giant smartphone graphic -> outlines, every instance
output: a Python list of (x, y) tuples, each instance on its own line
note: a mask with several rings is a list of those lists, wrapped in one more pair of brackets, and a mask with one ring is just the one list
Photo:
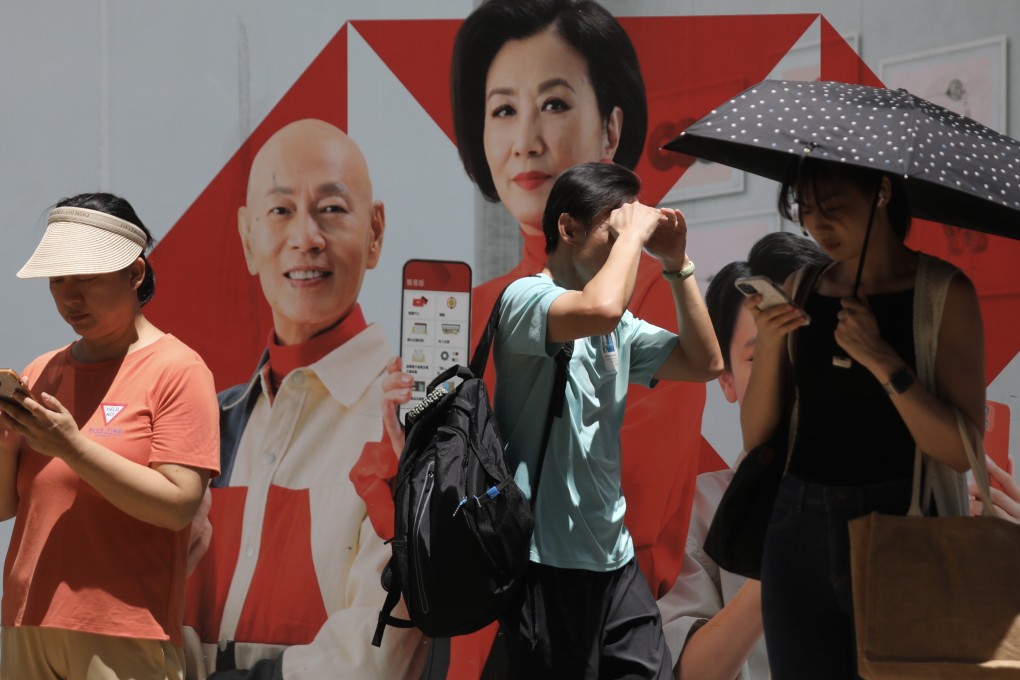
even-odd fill
[(446, 368), (456, 364), (467, 365), (470, 359), (470, 325), (471, 268), (465, 262), (415, 259), (406, 261), (403, 270), (401, 324), (401, 358), (404, 372), (413, 376), (412, 400), (400, 408), (400, 420), (404, 423), (404, 415), (424, 400), (427, 385)]
[[(1013, 475), (1013, 467), (1009, 455), (1009, 431), (1011, 415), (1009, 405), (989, 400), (986, 404), (985, 411), (985, 427), (984, 446), (986, 454), (992, 458), (1001, 468)], [(992, 477), (990, 481), (992, 487), (1002, 490), (1002, 485)]]

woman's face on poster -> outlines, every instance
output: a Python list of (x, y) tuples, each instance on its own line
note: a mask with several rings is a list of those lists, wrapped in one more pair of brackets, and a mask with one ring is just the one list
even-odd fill
[(552, 185), (561, 173), (576, 164), (612, 159), (617, 147), (622, 120), (620, 108), (614, 108), (606, 122), (601, 119), (596, 93), (590, 80), (586, 60), (551, 28), (531, 37), (507, 42), (492, 61), (486, 79), (485, 121), (483, 139), (485, 153), (497, 192), (508, 211), (523, 224), (541, 229), (542, 214)]

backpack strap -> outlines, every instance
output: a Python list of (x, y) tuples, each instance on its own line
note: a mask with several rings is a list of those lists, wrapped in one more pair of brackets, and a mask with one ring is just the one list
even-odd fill
[(372, 641), (373, 646), (380, 647), (385, 627), (389, 625), (398, 628), (409, 628), (414, 627), (414, 623), (406, 619), (402, 619), (392, 616), (392, 612), (400, 600), (401, 596), (401, 590), (393, 577), (392, 562), (392, 557), (384, 568), (381, 578), (382, 586), (387, 594), (379, 613), (377, 626)]
[(488, 363), (490, 348), (498, 326), (501, 314), (501, 303), (509, 284), (499, 294), (491, 311), (484, 330), (471, 357), (469, 368), (473, 375), (480, 378), (483, 376)]
[(538, 489), (554, 418), (561, 417), (565, 403), (565, 396), (568, 368), (574, 348), (574, 340), (563, 344), (560, 350), (554, 357), (555, 367), (554, 383), (550, 395), (550, 400), (547, 411), (539, 453), (534, 480), (531, 486), (531, 496), (530, 503), (533, 510), (538, 496)]
[[(530, 503), (533, 510), (535, 505), (546, 451), (554, 418), (562, 416), (565, 400), (565, 395), (568, 367), (574, 348), (574, 341), (564, 343), (554, 358), (555, 368), (554, 380), (543, 430), (534, 480), (532, 485)], [(500, 293), (495, 302), (484, 331), (475, 349), (470, 362), (470, 372), (477, 377), (483, 376), (488, 362), (491, 345), (497, 331), (501, 314), (501, 303), (509, 284)]]

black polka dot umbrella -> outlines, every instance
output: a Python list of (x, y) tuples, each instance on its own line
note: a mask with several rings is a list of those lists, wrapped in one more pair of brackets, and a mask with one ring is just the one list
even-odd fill
[(835, 82), (763, 81), (733, 98), (686, 129), (665, 148), (782, 181), (799, 156), (872, 168), (904, 177), (913, 216), (1020, 239), (1020, 142), (903, 90), (894, 90)]

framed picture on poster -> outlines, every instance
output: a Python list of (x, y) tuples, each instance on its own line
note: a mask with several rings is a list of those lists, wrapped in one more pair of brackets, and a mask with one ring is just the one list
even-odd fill
[(903, 88), (914, 94), (955, 112), (973, 119), (1003, 134), (1007, 134), (1007, 94), (1006, 35), (894, 57), (880, 63), (880, 78), (888, 88)]
[(661, 200), (663, 204), (674, 204), (693, 199), (717, 196), (742, 192), (744, 188), (744, 172), (721, 164), (697, 158), (678, 181)]

